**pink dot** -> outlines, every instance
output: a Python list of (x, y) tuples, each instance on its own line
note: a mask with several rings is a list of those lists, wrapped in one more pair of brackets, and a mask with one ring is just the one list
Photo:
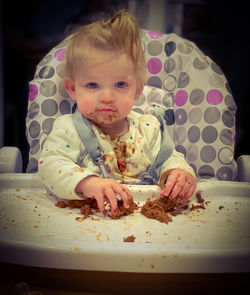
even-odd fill
[(164, 34), (157, 32), (149, 31), (147, 32), (149, 36), (153, 39), (158, 39), (162, 37), (163, 35)]
[(62, 49), (57, 49), (59, 50), (55, 51), (54, 56), (55, 59), (59, 61), (63, 61), (64, 58), (66, 53), (66, 49), (64, 48)]
[(38, 93), (38, 89), (37, 85), (33, 84), (29, 84), (29, 101), (32, 101), (37, 97)]
[(181, 106), (185, 105), (188, 99), (188, 94), (187, 92), (183, 90), (180, 90), (176, 93), (175, 98), (175, 103), (177, 106)]
[(147, 62), (147, 66), (149, 73), (154, 74), (156, 74), (160, 72), (162, 68), (162, 63), (160, 59), (158, 58), (152, 58)]
[(216, 105), (221, 103), (223, 100), (223, 95), (219, 90), (213, 89), (209, 91), (208, 90), (206, 97), (207, 102), (212, 105)]

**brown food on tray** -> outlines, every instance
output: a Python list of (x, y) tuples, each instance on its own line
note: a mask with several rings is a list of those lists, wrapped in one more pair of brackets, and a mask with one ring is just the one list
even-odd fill
[(136, 238), (134, 235), (132, 235), (125, 238), (124, 236), (123, 241), (126, 242), (134, 242)]
[[(148, 199), (141, 209), (141, 214), (149, 218), (155, 219), (159, 221), (167, 224), (172, 221), (172, 217), (182, 213), (190, 209), (191, 211), (199, 209), (206, 209), (205, 204), (205, 200), (201, 197), (201, 193), (199, 190), (196, 194), (197, 205), (192, 204), (189, 208), (188, 202), (184, 203), (178, 203), (166, 197), (161, 197), (154, 200)], [(64, 208), (68, 207), (72, 209), (75, 208), (79, 208), (82, 215), (84, 215), (84, 219), (89, 217), (97, 212), (100, 212), (98, 208), (97, 201), (91, 198), (83, 200), (66, 200), (58, 202), (54, 205), (60, 208)], [(107, 215), (112, 219), (118, 219), (124, 216), (130, 215), (140, 207), (131, 198), (129, 208), (124, 208), (122, 200), (118, 200), (118, 208), (114, 211)]]
[[(152, 201), (148, 199), (141, 209), (141, 213), (145, 216), (149, 218), (155, 219), (159, 221), (167, 224), (172, 221), (172, 217), (170, 216), (175, 216), (179, 214), (181, 214), (189, 208), (188, 203), (177, 203), (173, 200), (168, 199), (170, 198), (165, 197), (161, 197)], [(201, 197), (201, 193), (199, 190), (196, 194), (196, 199), (199, 204), (200, 205), (196, 205), (192, 204), (190, 208), (191, 211), (198, 209), (205, 209), (204, 202), (206, 201)]]
[[(90, 199), (80, 200), (69, 200), (59, 201), (54, 205), (60, 208), (64, 208), (68, 207), (72, 209), (77, 208), (79, 208), (81, 213), (83, 214), (85, 218), (87, 218), (95, 213), (100, 211), (98, 208), (97, 201), (94, 199), (92, 199), (88, 198)], [(115, 211), (110, 213), (108, 216), (112, 219), (117, 219), (122, 217), (123, 216), (129, 215), (133, 213), (134, 211), (135, 210), (139, 208), (137, 204), (131, 199), (129, 204), (129, 208), (125, 208), (123, 205), (123, 201), (119, 200), (118, 201), (118, 207)]]
[(172, 200), (166, 197), (165, 198), (161, 197), (152, 201), (149, 198), (146, 202), (142, 207), (141, 209), (141, 213), (145, 216), (149, 218), (155, 219), (159, 221), (167, 224), (172, 221), (172, 217), (169, 215), (175, 216), (179, 214), (182, 214), (182, 211), (187, 209), (188, 207), (187, 203), (183, 204), (179, 203), (178, 204)]

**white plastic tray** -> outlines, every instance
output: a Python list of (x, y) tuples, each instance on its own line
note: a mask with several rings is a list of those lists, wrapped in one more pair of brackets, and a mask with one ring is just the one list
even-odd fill
[[(210, 201), (205, 210), (193, 211), (173, 217), (173, 222), (166, 224), (145, 217), (138, 212), (118, 220), (113, 220), (99, 215), (83, 221), (77, 221), (75, 217), (82, 217), (78, 209), (62, 209), (55, 206), (56, 199), (46, 193), (36, 174), (0, 174), (0, 261), (5, 262), (41, 267), (82, 270), (165, 273), (197, 273), (250, 272), (250, 183), (228, 182), (209, 182), (199, 183), (198, 187), (205, 201)], [(155, 198), (159, 196), (159, 189), (155, 186), (129, 186), (136, 202), (142, 204), (149, 198)], [(124, 243), (122, 238), (133, 235), (137, 238), (133, 243)], [(195, 196), (191, 201), (196, 203)]]

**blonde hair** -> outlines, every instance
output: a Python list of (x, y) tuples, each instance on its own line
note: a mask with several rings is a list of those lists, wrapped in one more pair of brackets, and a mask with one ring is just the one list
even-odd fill
[(73, 36), (68, 47), (66, 57), (66, 75), (73, 78), (77, 70), (77, 66), (81, 60), (88, 57), (90, 53), (89, 46), (91, 46), (106, 50), (116, 51), (123, 50), (131, 59), (133, 63), (137, 80), (141, 88), (145, 84), (146, 76), (146, 65), (141, 40), (141, 31), (135, 18), (131, 14), (124, 10), (121, 10), (110, 19), (107, 21), (99, 21), (80, 27), (78, 30)]

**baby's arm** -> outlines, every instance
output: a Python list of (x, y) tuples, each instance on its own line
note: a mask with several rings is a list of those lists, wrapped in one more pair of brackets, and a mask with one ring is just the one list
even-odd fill
[(117, 204), (116, 193), (120, 196), (123, 201), (125, 208), (129, 208), (129, 201), (132, 197), (129, 190), (124, 186), (113, 179), (107, 178), (102, 178), (95, 176), (88, 176), (79, 182), (75, 189), (76, 193), (80, 193), (89, 198), (95, 198), (99, 207), (100, 211), (104, 212), (104, 200), (107, 199), (110, 204), (112, 212), (117, 209)]

